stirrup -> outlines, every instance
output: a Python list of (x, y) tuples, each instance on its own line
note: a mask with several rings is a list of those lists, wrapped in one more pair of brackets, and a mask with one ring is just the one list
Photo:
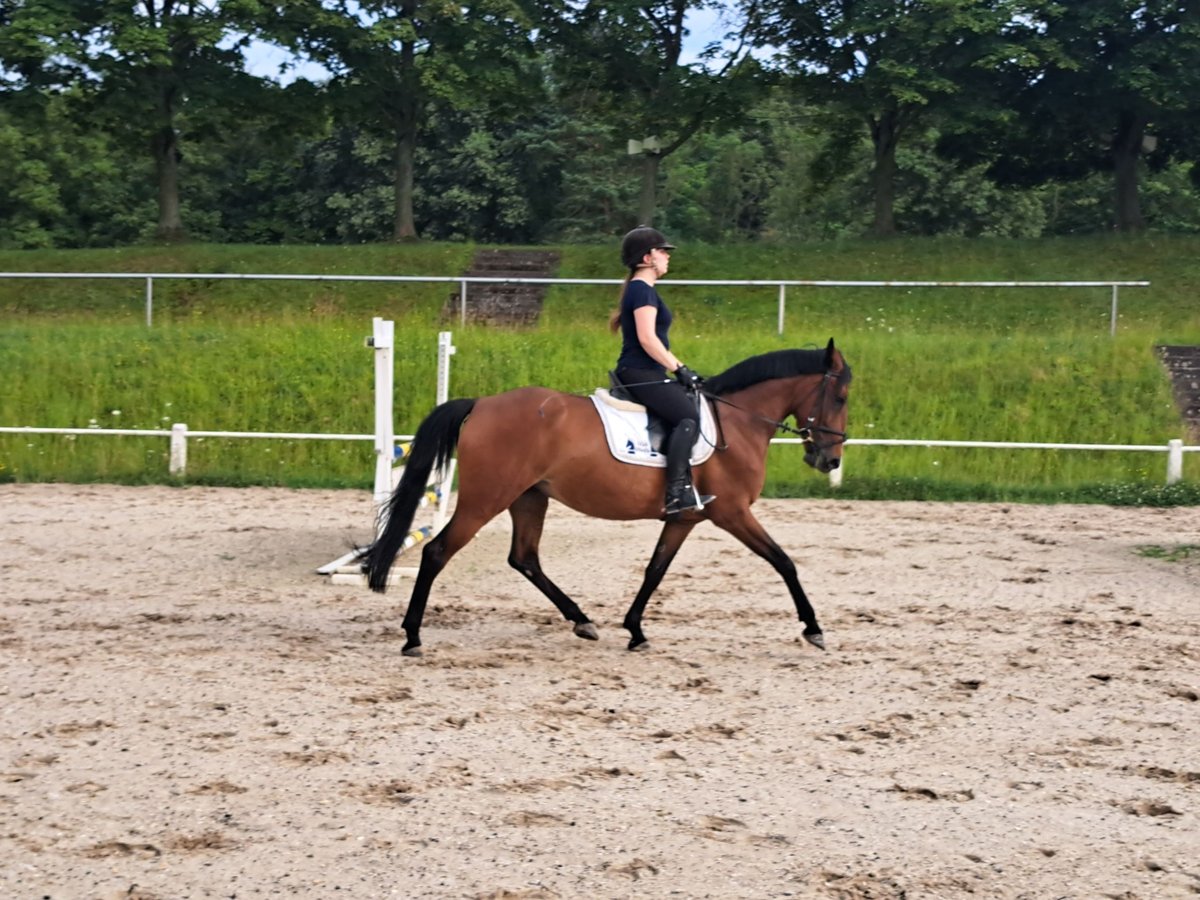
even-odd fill
[(716, 495), (700, 495), (693, 485), (689, 484), (686, 489), (673, 496), (668, 496), (664, 508), (664, 514), (668, 517), (677, 516), (685, 512), (700, 511), (709, 503), (716, 499)]

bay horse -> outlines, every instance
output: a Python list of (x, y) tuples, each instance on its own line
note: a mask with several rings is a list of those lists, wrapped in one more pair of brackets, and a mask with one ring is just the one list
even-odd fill
[[(602, 424), (590, 398), (541, 387), (524, 387), (476, 399), (456, 399), (437, 406), (417, 428), (401, 480), (382, 511), (387, 523), (365, 554), (363, 569), (372, 590), (385, 592), (390, 568), (408, 533), (434, 466), (442, 471), (457, 450), (459, 487), (455, 512), (442, 530), (425, 544), (402, 626), (407, 636), (402, 655), (421, 656), (420, 630), (432, 584), (449, 560), (488, 522), (507, 508), (513, 527), (508, 563), (547, 596), (581, 639), (598, 639), (596, 627), (575, 603), (543, 573), (538, 550), (550, 498), (588, 516), (612, 520), (663, 519), (664, 470), (620, 462), (609, 451)], [(808, 642), (824, 650), (824, 639), (814, 611), (798, 579), (795, 565), (750, 512), (764, 485), (769, 441), (780, 427), (802, 436), (806, 463), (825, 474), (841, 465), (851, 370), (831, 338), (824, 350), (781, 350), (749, 358), (704, 382), (703, 392), (714, 400), (720, 426), (717, 451), (692, 473), (697, 491), (717, 497), (702, 509), (666, 521), (623, 625), (630, 632), (629, 650), (648, 646), (641, 626), (644, 609), (685, 539), (698, 523), (707, 518), (770, 563), (787, 584)], [(783, 423), (794, 415), (799, 430)]]

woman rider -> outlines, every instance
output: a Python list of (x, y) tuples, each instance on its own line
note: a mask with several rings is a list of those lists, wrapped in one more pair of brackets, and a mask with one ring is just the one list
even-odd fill
[[(618, 309), (609, 321), (611, 330), (622, 334), (622, 346), (616, 369), (617, 378), (635, 399), (661, 418), (669, 429), (666, 458), (666, 497), (664, 515), (670, 518), (690, 510), (699, 510), (716, 497), (698, 495), (691, 482), (690, 456), (698, 431), (697, 391), (703, 380), (679, 361), (670, 349), (669, 332), (673, 316), (655, 289), (656, 281), (667, 273), (673, 245), (656, 229), (641, 225), (624, 236), (621, 249), (622, 262), (628, 270)], [(666, 372), (674, 373), (675, 383), (666, 378)]]

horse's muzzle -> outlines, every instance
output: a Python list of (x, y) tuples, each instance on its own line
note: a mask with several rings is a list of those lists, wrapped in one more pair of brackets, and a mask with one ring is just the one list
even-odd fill
[(809, 466), (824, 474), (827, 474), (840, 467), (840, 458), (827, 456), (822, 449), (813, 447), (805, 450), (804, 460)]

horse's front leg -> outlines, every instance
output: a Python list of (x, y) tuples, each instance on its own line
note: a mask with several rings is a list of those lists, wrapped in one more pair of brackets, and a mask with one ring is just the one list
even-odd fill
[(648, 649), (648, 644), (641, 627), (642, 617), (649, 598), (657, 588), (669, 566), (685, 539), (700, 520), (677, 520), (669, 522), (664, 526), (645, 573), (642, 584), (624, 619), (623, 626), (630, 632), (631, 638), (628, 645), (629, 650)]
[(824, 636), (816, 618), (815, 612), (798, 578), (796, 567), (784, 550), (772, 539), (747, 507), (728, 517), (714, 515), (711, 519), (714, 523), (734, 536), (755, 553), (768, 561), (784, 580), (792, 596), (799, 618), (804, 623), (803, 638), (820, 649), (825, 650)]

